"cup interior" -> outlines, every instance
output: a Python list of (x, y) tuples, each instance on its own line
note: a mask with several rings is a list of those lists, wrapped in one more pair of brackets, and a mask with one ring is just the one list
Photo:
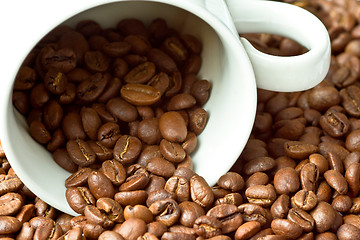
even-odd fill
[[(240, 154), (246, 143), (251, 131), (256, 109), (256, 85), (253, 70), (246, 54), (240, 43), (220, 21), (204, 9), (195, 6), (189, 11), (182, 8), (186, 6), (173, 6), (170, 1), (157, 2), (147, 1), (120, 1), (105, 4), (88, 9), (66, 20), (62, 24), (73, 26), (80, 20), (91, 19), (96, 20), (103, 28), (115, 27), (118, 22), (125, 18), (136, 18), (143, 21), (147, 25), (156, 18), (164, 18), (168, 25), (182, 33), (192, 34), (200, 39), (203, 45), (202, 58), (202, 66), (198, 76), (211, 82), (212, 86), (210, 98), (203, 108), (209, 112), (209, 118), (206, 128), (198, 138), (198, 148), (192, 156), (195, 171), (206, 179), (210, 185), (215, 184), (218, 178), (229, 170)], [(65, 190), (64, 181), (70, 174), (57, 165), (52, 159), (51, 154), (43, 147), (32, 139), (28, 132), (28, 127), (24, 118), (12, 107), (11, 94), (6, 103), (7, 111), (4, 133), (5, 139), (0, 139), (8, 146), (5, 150), (10, 163), (18, 175), (30, 190), (42, 199), (57, 209), (72, 215), (77, 215), (68, 205), (65, 198)]]

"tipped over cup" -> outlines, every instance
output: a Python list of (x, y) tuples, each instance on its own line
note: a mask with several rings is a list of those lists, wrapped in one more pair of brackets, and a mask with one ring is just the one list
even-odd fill
[[(29, 134), (29, 127), (25, 119), (14, 107), (12, 101), (13, 86), (16, 75), (25, 58), (36, 44), (49, 32), (58, 25), (65, 25), (73, 27), (81, 20), (91, 19), (99, 23), (104, 29), (116, 26), (119, 21), (126, 18), (136, 18), (148, 25), (154, 19), (163, 18), (169, 26), (183, 34), (190, 34), (198, 38), (202, 44), (202, 65), (198, 75), (211, 82), (211, 95), (204, 108), (210, 116), (204, 130), (198, 137), (198, 147), (191, 157), (194, 163), (194, 171), (206, 179), (209, 185), (214, 185), (220, 176), (228, 171), (240, 155), (249, 137), (255, 119), (257, 96), (256, 88), (278, 91), (302, 91), (313, 87), (323, 80), (328, 70), (330, 62), (330, 42), (326, 29), (318, 19), (310, 13), (298, 7), (288, 4), (268, 1), (206, 0), (146, 0), (92, 1), (61, 1), (57, 3), (38, 1), (26, 3), (20, 10), (15, 3), (9, 3), (6, 16), (0, 16), (6, 19), (7, 24), (3, 32), (11, 33), (11, 38), (0, 46), (2, 54), (2, 65), (7, 67), (0, 72), (2, 84), (0, 98), (0, 138), (8, 160), (19, 177), (32, 192), (52, 206), (68, 214), (77, 215), (66, 202), (64, 182), (71, 174), (59, 166), (52, 159), (51, 153), (35, 141)], [(281, 57), (265, 54), (257, 50), (244, 38), (239, 38), (238, 33), (271, 33), (294, 39), (309, 50), (303, 55), (289, 57)], [(11, 14), (16, 10), (19, 14)], [(20, 13), (22, 18), (16, 18)]]

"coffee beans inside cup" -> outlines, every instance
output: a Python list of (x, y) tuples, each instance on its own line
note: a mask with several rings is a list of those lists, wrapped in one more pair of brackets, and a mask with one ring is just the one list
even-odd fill
[[(144, 31), (143, 25), (135, 20), (127, 20), (119, 24), (116, 29), (103, 29), (93, 21), (80, 22), (74, 29), (61, 26), (45, 37), (29, 55), (19, 73), (14, 86), (14, 106), (26, 116), (32, 136), (53, 153), (54, 161), (73, 174), (65, 182), (69, 204), (81, 215), (73, 217), (56, 210), (32, 194), (15, 174), (1, 151), (0, 212), (0, 233), (2, 237), (25, 239), (235, 239), (357, 239), (360, 232), (358, 203), (359, 199), (360, 166), (357, 140), (359, 128), (357, 106), (359, 56), (356, 51), (360, 4), (355, 1), (315, 1), (292, 2), (316, 14), (328, 28), (333, 48), (332, 65), (325, 80), (313, 89), (304, 92), (282, 93), (258, 90), (258, 108), (252, 134), (243, 152), (231, 170), (220, 178), (215, 186), (209, 186), (203, 178), (192, 171), (191, 154), (197, 147), (197, 137), (206, 125), (206, 113), (202, 107), (209, 97), (211, 84), (196, 75), (201, 63), (200, 53), (201, 43), (192, 36), (180, 36), (158, 18)], [(265, 51), (278, 55), (294, 55), (304, 53), (305, 49), (289, 39), (267, 34), (243, 35)], [(186, 50), (187, 54), (185, 59), (175, 54)], [(173, 62), (170, 67), (166, 61), (159, 61), (165, 57)], [(177, 46), (172, 54), (168, 46)], [(78, 43), (85, 39), (85, 45)]]

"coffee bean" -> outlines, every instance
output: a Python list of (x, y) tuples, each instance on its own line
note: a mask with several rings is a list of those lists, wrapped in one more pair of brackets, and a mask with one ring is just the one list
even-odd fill
[(159, 127), (159, 119), (157, 118), (149, 118), (143, 120), (139, 122), (137, 130), (137, 135), (141, 141), (145, 143), (150, 145), (159, 144), (162, 138)]
[(129, 103), (119, 97), (117, 97), (110, 99), (106, 104), (106, 108), (110, 113), (121, 121), (130, 122), (134, 121), (138, 117), (138, 113), (135, 107)]
[(295, 223), (289, 220), (285, 219), (274, 219), (271, 224), (271, 228), (275, 234), (280, 235), (284, 235), (286, 238), (291, 239), (297, 239), (302, 233), (302, 228), (298, 225)]
[(177, 143), (171, 142), (165, 139), (162, 139), (160, 143), (160, 151), (164, 158), (171, 162), (176, 163), (180, 162), (185, 159), (186, 153), (184, 149), (183, 149), (181, 145)]
[(289, 193), (297, 191), (300, 185), (300, 182), (299, 177), (297, 173), (293, 168), (287, 167), (277, 171), (274, 177), (274, 186), (278, 194), (289, 194)]
[(137, 157), (139, 156), (142, 146), (142, 144), (140, 140), (136, 137), (127, 135), (122, 135), (116, 142), (115, 147), (114, 145), (113, 155), (115, 159), (116, 160), (125, 165), (128, 165), (134, 162)]
[(91, 192), (96, 199), (103, 198), (101, 197), (106, 197), (110, 198), (114, 197), (115, 191), (111, 181), (107, 178), (105, 174), (99, 171), (93, 171), (89, 174), (88, 179), (88, 183), (90, 192)]
[(68, 187), (66, 191), (66, 198), (71, 208), (76, 212), (81, 214), (85, 211), (84, 210), (87, 205), (94, 205), (95, 203), (95, 199), (88, 188), (84, 187)]
[(149, 206), (149, 209), (155, 217), (155, 220), (164, 223), (167, 227), (171, 226), (177, 222), (180, 216), (180, 210), (178, 205), (176, 201), (172, 199), (168, 198), (166, 199), (158, 200), (153, 203)]
[(79, 114), (75, 112), (70, 112), (65, 115), (63, 120), (62, 123), (62, 127), (64, 134), (68, 140), (69, 139), (73, 140), (76, 139), (84, 139), (86, 138), (86, 134), (83, 128), (82, 121), (81, 123), (81, 118)]
[(172, 176), (167, 180), (165, 184), (164, 189), (175, 194), (175, 200), (180, 203), (186, 201), (188, 201), (190, 197), (190, 186), (189, 182), (186, 178), (182, 177)]
[(69, 140), (66, 145), (66, 149), (69, 156), (72, 161), (80, 166), (84, 167), (89, 166), (94, 163), (96, 159), (96, 155), (92, 149), (85, 141), (80, 139), (75, 139), (77, 140)]
[(321, 233), (326, 231), (330, 229), (335, 220), (336, 217), (335, 212), (331, 205), (326, 202), (320, 201), (317, 205), (310, 213), (310, 215), (314, 218), (315, 222), (315, 228), (317, 232)]
[(348, 191), (348, 185), (344, 176), (339, 173), (338, 171), (333, 170), (329, 170), (324, 173), (324, 176), (328, 184), (341, 194), (346, 194)]
[(287, 215), (289, 210), (290, 200), (289, 196), (284, 194), (282, 194), (277, 198), (271, 206), (270, 210), (273, 217), (274, 218), (285, 218)]
[(309, 232), (312, 231), (315, 225), (315, 222), (313, 218), (310, 214), (303, 210), (298, 208), (291, 208), (286, 218), (297, 224), (303, 229), (303, 231)]
[(105, 176), (115, 185), (120, 185), (125, 181), (126, 177), (126, 171), (123, 165), (119, 162), (115, 160), (107, 160), (102, 163), (102, 165), (101, 169)]
[(170, 111), (165, 113), (160, 117), (159, 122), (159, 128), (162, 135), (166, 140), (173, 142), (183, 142), (185, 139), (187, 135), (187, 128), (184, 120), (182, 116), (177, 112), (173, 111)]
[(268, 184), (269, 185), (257, 185), (250, 187), (246, 189), (245, 194), (249, 202), (252, 203), (265, 207), (271, 206), (271, 205), (276, 199), (276, 194), (275, 189), (272, 185)]
[(222, 229), (222, 223), (214, 217), (205, 215), (200, 217), (195, 220), (193, 228), (195, 229), (196, 234), (205, 238), (210, 238), (221, 234), (222, 232), (221, 227)]
[(222, 233), (226, 234), (231, 232), (235, 230), (241, 225), (243, 221), (242, 216), (239, 210), (235, 205), (227, 204), (222, 204), (214, 207), (209, 210), (206, 214), (207, 216), (211, 216), (216, 218), (217, 219), (221, 222), (222, 222)]
[(205, 215), (205, 212), (203, 208), (199, 205), (196, 203), (189, 201), (184, 201), (179, 204), (180, 213), (179, 222), (183, 225), (188, 227), (192, 227), (196, 219), (203, 215)]
[(267, 222), (266, 216), (267, 214), (264, 208), (256, 204), (252, 203), (245, 203), (238, 206), (238, 207), (243, 217), (244, 222), (249, 222), (254, 221), (259, 222), (262, 226), (266, 224)]
[(261, 227), (260, 223), (255, 221), (251, 221), (243, 224), (236, 230), (235, 235), (235, 239), (238, 240), (248, 239), (249, 238), (256, 234), (259, 230), (260, 232)]
[(78, 165), (74, 162), (73, 162), (65, 148), (59, 148), (53, 152), (53, 158), (56, 163), (64, 169), (71, 173), (73, 173), (77, 171), (77, 169)]
[(153, 221), (153, 215), (151, 211), (145, 206), (141, 205), (137, 205), (131, 206), (129, 205), (124, 208), (124, 216), (125, 220), (132, 218), (137, 218), (141, 219), (145, 221), (145, 223), (149, 223)]
[(297, 207), (306, 211), (308, 211), (312, 209), (316, 206), (317, 202), (317, 198), (316, 194), (312, 191), (308, 191), (303, 189), (299, 191), (293, 196), (292, 201)]
[(190, 189), (191, 199), (196, 203), (203, 207), (208, 207), (213, 203), (214, 199), (214, 195), (210, 187), (207, 183), (204, 178), (198, 175), (195, 175), (190, 178)]

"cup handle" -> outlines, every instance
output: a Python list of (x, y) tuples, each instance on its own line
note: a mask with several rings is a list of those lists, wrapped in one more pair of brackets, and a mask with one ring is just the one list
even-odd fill
[(307, 90), (315, 86), (324, 79), (328, 71), (330, 64), (331, 48), (329, 36), (325, 27), (319, 19), (309, 12), (299, 7), (290, 4), (278, 2), (258, 0), (245, 1), (231, 0), (226, 0), (227, 5), (237, 30), (240, 33), (267, 33), (280, 35), (292, 39), (296, 41), (308, 49), (308, 52), (297, 56), (282, 57), (266, 54), (257, 50), (244, 38), (240, 38), (252, 64), (256, 77), (257, 87), (268, 90), (286, 92)]

